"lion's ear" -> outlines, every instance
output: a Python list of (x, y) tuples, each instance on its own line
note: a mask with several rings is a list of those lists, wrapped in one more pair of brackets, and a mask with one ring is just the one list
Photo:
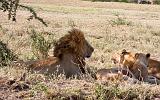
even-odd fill
[(138, 53), (136, 53), (135, 56), (136, 60), (138, 58), (140, 54)]
[(124, 48), (122, 51), (122, 54), (126, 54), (127, 52)]
[(150, 53), (147, 53), (146, 56), (148, 59), (150, 57)]

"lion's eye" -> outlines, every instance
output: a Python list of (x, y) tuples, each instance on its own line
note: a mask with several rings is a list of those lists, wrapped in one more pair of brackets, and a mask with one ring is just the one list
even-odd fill
[(66, 44), (63, 48), (67, 48)]
[(64, 48), (68, 48), (70, 46), (68, 45), (64, 45)]

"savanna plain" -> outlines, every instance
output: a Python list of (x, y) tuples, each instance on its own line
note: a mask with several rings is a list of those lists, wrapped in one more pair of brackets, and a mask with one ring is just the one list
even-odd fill
[[(27, 10), (20, 9), (17, 13), (17, 22), (8, 21), (6, 13), (0, 12), (0, 40), (7, 44), (10, 49), (17, 55), (20, 60), (26, 61), (32, 59), (37, 59), (31, 45), (32, 44), (32, 40), (30, 36), (33, 31), (40, 34), (47, 40), (53, 43), (63, 36), (73, 27), (75, 27), (81, 30), (85, 33), (85, 37), (88, 41), (94, 48), (94, 52), (90, 58), (86, 59), (86, 66), (90, 67), (95, 73), (97, 69), (115, 67), (115, 66), (111, 60), (112, 55), (116, 53), (120, 53), (124, 49), (130, 51), (137, 52), (150, 53), (152, 58), (160, 60), (160, 6), (158, 5), (137, 4), (129, 3), (107, 2), (95, 2), (76, 0), (21, 0), (21, 4), (29, 6), (35, 9), (36, 13), (49, 25), (47, 27), (37, 20), (33, 20), (29, 21), (27, 19), (30, 14)], [(160, 100), (160, 85), (153, 85), (145, 83), (139, 84), (129, 84), (118, 82), (111, 82), (104, 84), (97, 81), (88, 75), (82, 76), (81, 79), (72, 78), (67, 80), (63, 75), (58, 77), (44, 75), (42, 74), (31, 73), (22, 68), (18, 68), (11, 65), (9, 66), (2, 66), (0, 69), (0, 76), (12, 80), (18, 80), (19, 78), (23, 78), (23, 74), (25, 73), (25, 81), (19, 81), (11, 88), (6, 86), (0, 85), (0, 100), (22, 100), (20, 99), (29, 100), (88, 100), (118, 100), (122, 99), (129, 100)], [(52, 45), (48, 52), (49, 52), (49, 55), (53, 55), (53, 51), (54, 45)], [(12, 89), (17, 88), (18, 85), (23, 85), (25, 89), (17, 90)]]

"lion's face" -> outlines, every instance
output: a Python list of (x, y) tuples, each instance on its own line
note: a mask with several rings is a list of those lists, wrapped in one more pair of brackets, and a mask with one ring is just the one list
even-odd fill
[(83, 49), (84, 51), (84, 55), (83, 53), (84, 58), (89, 58), (92, 54), (92, 53), (94, 50), (94, 48), (89, 44), (87, 40), (83, 41), (85, 42), (84, 45)]
[(135, 56), (136, 61), (137, 61), (146, 66), (148, 66), (149, 58), (150, 58), (150, 54), (149, 53), (145, 54), (141, 53), (136, 53)]
[(68, 34), (67, 34), (63, 37), (59, 39), (59, 40), (56, 44), (54, 50), (54, 55), (55, 57), (59, 57), (59, 58), (63, 56), (65, 54), (71, 54), (77, 57), (86, 58), (90, 57), (92, 53), (94, 50), (93, 48), (88, 42), (85, 38), (83, 32), (77, 29), (73, 29), (67, 33), (70, 33)]

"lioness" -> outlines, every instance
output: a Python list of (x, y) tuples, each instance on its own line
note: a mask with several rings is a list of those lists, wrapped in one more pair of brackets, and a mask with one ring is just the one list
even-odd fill
[(148, 73), (147, 68), (150, 55), (150, 54), (136, 53), (135, 56), (135, 61), (132, 67), (131, 66), (127, 68), (129, 68), (129, 69), (133, 74), (136, 78), (137, 79), (141, 81), (148, 81)]
[[(134, 57), (135, 53), (131, 52), (129, 52), (124, 49), (120, 55), (116, 54), (116, 55), (113, 56), (115, 57), (112, 57), (113, 62), (116, 64), (122, 65), (123, 66), (132, 67), (135, 61), (135, 55)], [(157, 78), (160, 79), (160, 61), (155, 60), (150, 58), (149, 61), (148, 70), (148, 74)]]
[[(124, 66), (122, 67), (126, 69), (127, 67), (131, 72), (132, 74), (133, 72), (134, 77), (139, 80), (142, 81), (148, 82), (148, 72), (147, 70), (148, 62), (150, 55), (151, 54), (136, 53), (134, 59), (134, 64), (133, 62), (132, 66)], [(98, 74), (96, 75), (98, 79), (101, 75), (101, 77), (103, 76), (107, 77), (110, 75), (108, 74), (107, 76), (106, 72), (107, 74), (110, 70), (110, 73), (114, 72), (114, 73), (118, 72), (118, 67), (117, 69), (116, 67), (113, 71), (113, 69), (109, 69), (104, 72), (105, 71), (98, 71)], [(119, 75), (118, 73), (116, 74)]]
[(132, 67), (129, 68), (130, 70), (136, 78), (137, 79), (141, 81), (147, 82), (153, 84), (160, 84), (160, 80), (157, 79), (148, 75), (148, 71), (147, 68), (149, 64), (149, 62), (150, 54), (148, 53), (149, 54), (137, 53), (135, 55), (135, 61)]

